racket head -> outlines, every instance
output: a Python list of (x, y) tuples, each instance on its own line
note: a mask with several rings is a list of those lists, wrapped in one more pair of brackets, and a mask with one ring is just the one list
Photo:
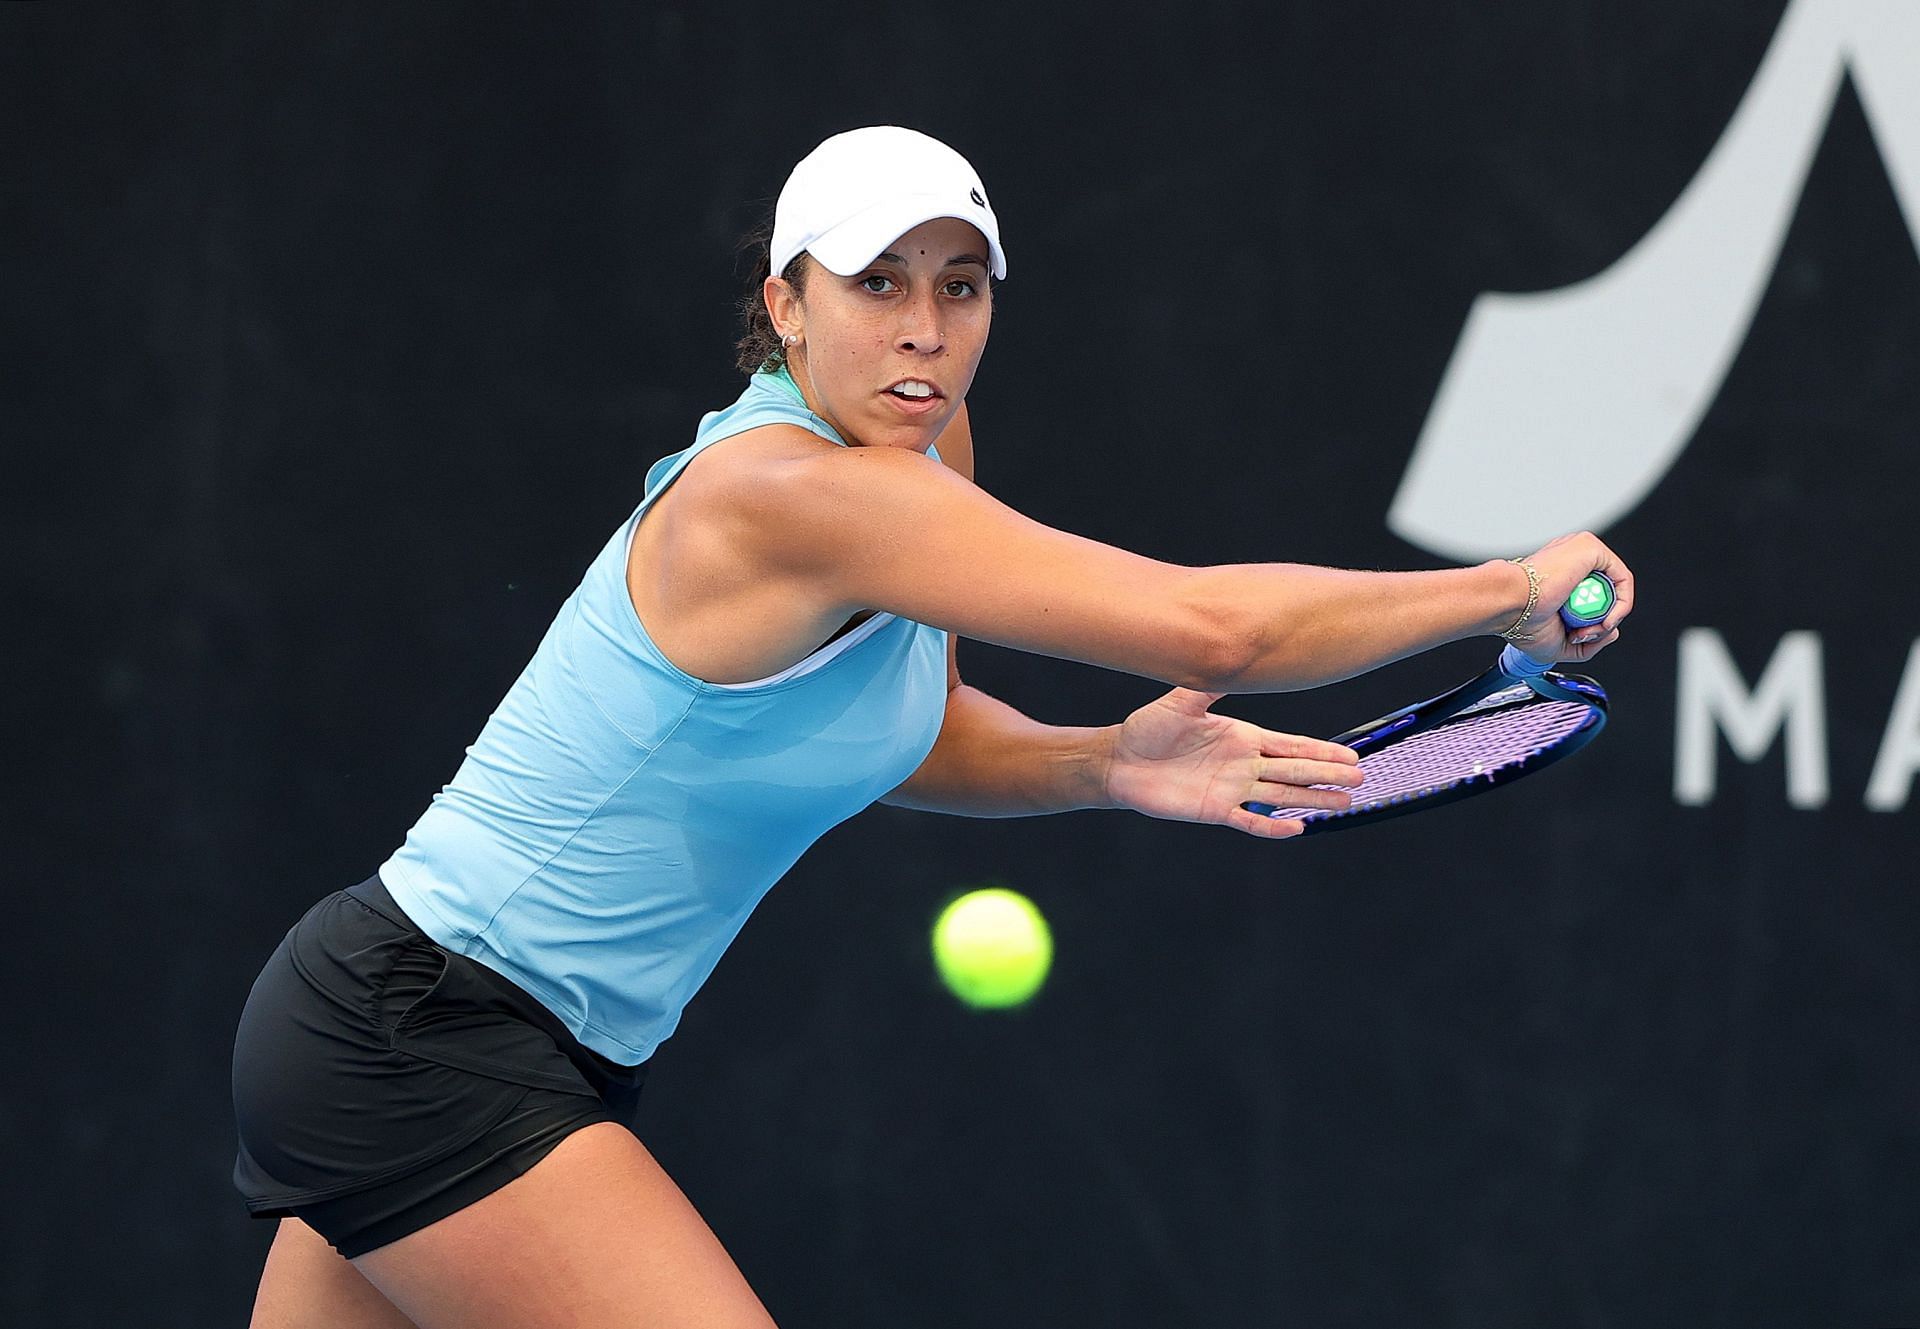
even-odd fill
[(1453, 692), (1370, 722), (1332, 740), (1356, 748), (1365, 778), (1348, 809), (1280, 808), (1270, 815), (1301, 820), (1306, 835), (1374, 823), (1468, 798), (1542, 770), (1580, 750), (1600, 734), (1608, 718), (1608, 694), (1588, 676), (1551, 671), (1530, 682), (1515, 681), (1495, 671)]

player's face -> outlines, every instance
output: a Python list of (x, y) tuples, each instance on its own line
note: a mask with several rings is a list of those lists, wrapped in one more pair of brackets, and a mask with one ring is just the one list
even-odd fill
[(901, 235), (866, 268), (844, 278), (812, 263), (807, 276), (803, 301), (779, 278), (769, 279), (767, 297), (777, 326), (802, 338), (788, 353), (789, 368), (811, 407), (847, 441), (856, 445), (908, 447), (925, 453), (963, 402), (985, 347), (991, 319), (987, 243), (978, 228), (960, 219), (939, 217)]

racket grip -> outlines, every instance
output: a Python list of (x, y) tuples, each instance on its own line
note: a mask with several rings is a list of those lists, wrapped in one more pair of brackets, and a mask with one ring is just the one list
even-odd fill
[[(1559, 617), (1570, 633), (1601, 621), (1613, 607), (1615, 594), (1611, 579), (1596, 570), (1578, 583), (1567, 601), (1559, 610)], [(1500, 665), (1503, 672), (1514, 679), (1527, 679), (1540, 676), (1552, 669), (1554, 664), (1535, 661), (1510, 644), (1501, 652)]]

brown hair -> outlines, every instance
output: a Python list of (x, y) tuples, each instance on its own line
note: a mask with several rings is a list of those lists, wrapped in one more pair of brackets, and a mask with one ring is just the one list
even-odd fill
[[(736, 249), (751, 257), (752, 268), (746, 288), (737, 304), (743, 332), (736, 344), (736, 367), (745, 375), (774, 370), (786, 362), (786, 349), (781, 343), (765, 305), (763, 286), (770, 273), (770, 244), (773, 227), (773, 217), (770, 209), (764, 220), (745, 235)], [(803, 250), (786, 266), (781, 275), (803, 299), (806, 274), (812, 260)]]

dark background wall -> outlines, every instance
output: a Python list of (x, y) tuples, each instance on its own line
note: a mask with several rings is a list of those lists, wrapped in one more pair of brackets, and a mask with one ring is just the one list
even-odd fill
[[(1407, 568), (1446, 561), (1391, 536), (1383, 518), (1474, 296), (1563, 286), (1606, 269), (1661, 217), (1716, 143), (1782, 16), (1780, 0), (1570, 0), (1483, 7), (1224, 1), (1145, 10), (1040, 5), (938, 12), (874, 5), (319, 6), (6, 6), (0, 12), (0, 429), (15, 606), (4, 689), (8, 1071), (1, 1088), (0, 1320), (19, 1326), (242, 1323), (269, 1235), (231, 1192), (230, 1034), (258, 965), (311, 901), (370, 872), (441, 784), (656, 460), (733, 395), (734, 241), (815, 141), (856, 123), (908, 122), (967, 152), (992, 189), (1012, 261), (973, 405), (982, 486), (1039, 520), (1179, 563), (1291, 560)], [(1890, 1324), (1920, 1321), (1920, 1142), (1913, 811), (1862, 806), (1913, 632), (1907, 568), (1920, 413), (1920, 263), (1865, 112), (1844, 86), (1749, 336), (1693, 442), (1654, 494), (1605, 533), (1642, 575), (1642, 609), (1595, 669), (1617, 698), (1614, 730), (1582, 760), (1501, 796), (1357, 835), (1283, 844), (1111, 812), (985, 822), (876, 808), (830, 833), (769, 897), (655, 1063), (644, 1133), (785, 1325)], [(1753, 763), (1721, 750), (1713, 799), (1685, 807), (1673, 795), (1677, 639), (1714, 627), (1750, 681), (1793, 629), (1824, 641), (1832, 797), (1814, 810), (1788, 805), (1780, 742)], [(938, 988), (924, 949), (930, 919), (953, 890), (997, 876), (1036, 898), (1055, 924), (1059, 961), (1039, 1000), (1011, 1016), (967, 1014)], [(1154, 682), (966, 643), (965, 678), (1051, 723), (1112, 723), (1162, 690)], [(1460, 645), (1318, 694), (1228, 698), (1221, 711), (1321, 734), (1479, 669), (1485, 646)]]

